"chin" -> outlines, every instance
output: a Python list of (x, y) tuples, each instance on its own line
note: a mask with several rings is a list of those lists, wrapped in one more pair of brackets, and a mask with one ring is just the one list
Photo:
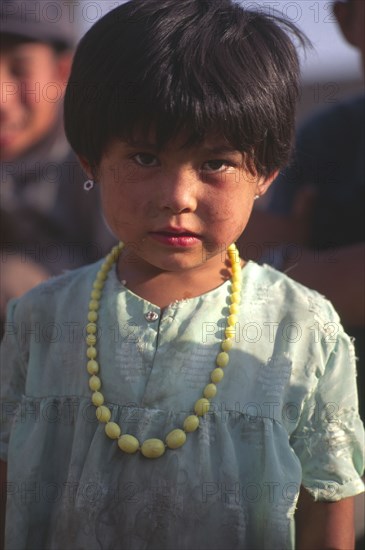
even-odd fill
[(204, 263), (201, 252), (200, 252), (195, 255), (183, 253), (174, 252), (167, 256), (165, 255), (162, 257), (156, 254), (155, 256), (151, 257), (146, 257), (145, 261), (156, 268), (162, 271), (175, 272), (177, 273), (182, 272), (196, 268), (200, 266)]

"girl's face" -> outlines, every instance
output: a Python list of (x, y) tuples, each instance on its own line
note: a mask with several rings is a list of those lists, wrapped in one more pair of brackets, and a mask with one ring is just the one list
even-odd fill
[[(221, 269), (225, 249), (241, 235), (248, 221), (253, 205), (255, 195), (263, 195), (275, 176), (266, 179), (253, 175), (245, 168), (243, 155), (226, 144), (223, 140), (211, 139), (198, 146), (183, 149), (184, 140), (178, 139), (171, 142), (163, 150), (158, 150), (153, 143), (113, 141), (103, 156), (97, 172), (97, 179), (100, 184), (105, 218), (112, 231), (133, 253), (135, 265), (146, 274), (158, 271), (179, 272), (205, 267)], [(83, 163), (86, 170), (91, 177), (90, 168)]]

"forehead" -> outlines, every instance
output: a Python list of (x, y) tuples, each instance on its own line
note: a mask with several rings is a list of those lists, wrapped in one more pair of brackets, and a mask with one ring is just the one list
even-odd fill
[(53, 50), (52, 46), (46, 43), (40, 42), (15, 35), (0, 34), (0, 54), (4, 56), (4, 55), (13, 56), (11, 55), (24, 56), (28, 56), (28, 57), (41, 55), (42, 53), (50, 55), (53, 54)]

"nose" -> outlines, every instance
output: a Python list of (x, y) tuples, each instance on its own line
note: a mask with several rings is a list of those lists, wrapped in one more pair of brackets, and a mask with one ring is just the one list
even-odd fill
[(168, 171), (160, 188), (160, 205), (163, 210), (168, 210), (174, 214), (181, 214), (195, 211), (198, 203), (198, 189), (199, 179), (193, 169), (186, 168), (173, 171)]

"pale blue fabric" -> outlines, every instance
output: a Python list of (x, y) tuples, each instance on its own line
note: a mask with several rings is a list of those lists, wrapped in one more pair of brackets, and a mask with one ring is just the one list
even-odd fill
[[(2, 350), (2, 459), (8, 459), (9, 496), (6, 532), (8, 550), (34, 549), (101, 550), (174, 550), (289, 549), (294, 547), (293, 515), (301, 482), (317, 500), (337, 500), (363, 491), (360, 475), (363, 468), (363, 427), (358, 417), (353, 346), (328, 301), (273, 269), (248, 263), (243, 271), (242, 304), (234, 347), (230, 353), (230, 361), (209, 413), (183, 447), (155, 460), (123, 454), (95, 419), (95, 410), (90, 401), (84, 336), (90, 291), (99, 263), (48, 281), (11, 305)], [(209, 380), (222, 339), (230, 282), (202, 296), (172, 304), (163, 311), (124, 288), (112, 270), (106, 285), (100, 312), (99, 353), (104, 394), (112, 412), (112, 419), (141, 441), (151, 437), (164, 438), (172, 428), (180, 427)], [(158, 314), (157, 321), (148, 321), (144, 315), (152, 311)]]

